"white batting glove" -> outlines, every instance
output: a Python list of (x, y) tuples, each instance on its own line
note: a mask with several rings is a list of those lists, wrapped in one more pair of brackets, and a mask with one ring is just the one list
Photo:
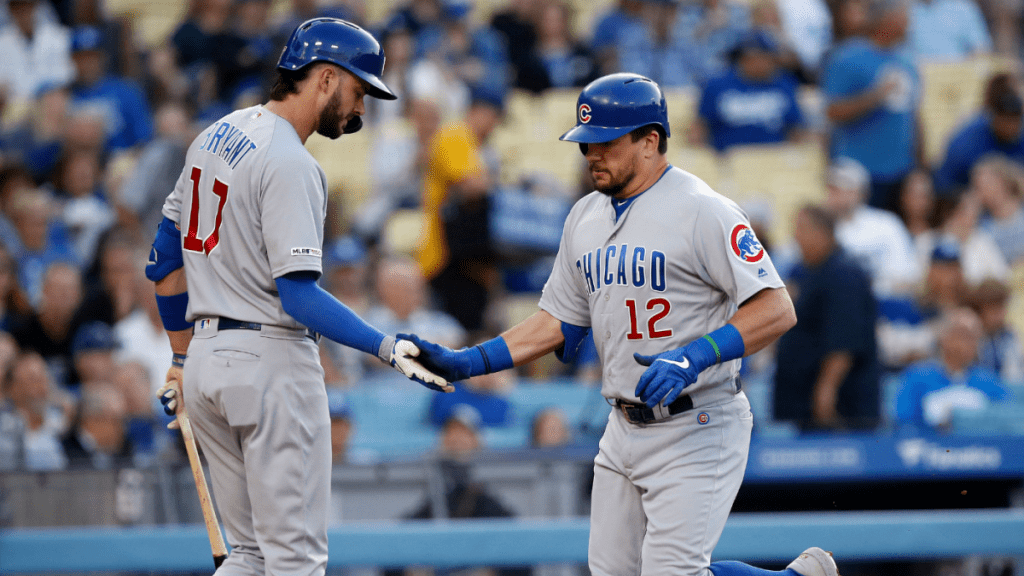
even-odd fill
[[(179, 406), (183, 406), (180, 401), (183, 397), (181, 391), (182, 367), (172, 366), (167, 372), (165, 384), (157, 390), (156, 395), (163, 406), (164, 412), (170, 416), (176, 416)], [(173, 430), (181, 428), (180, 427), (176, 418), (167, 424), (167, 428)]]
[(454, 387), (443, 378), (428, 370), (413, 358), (420, 356), (420, 349), (414, 344), (407, 340), (396, 340), (391, 352), (390, 364), (403, 375), (433, 390), (444, 392), (454, 392)]

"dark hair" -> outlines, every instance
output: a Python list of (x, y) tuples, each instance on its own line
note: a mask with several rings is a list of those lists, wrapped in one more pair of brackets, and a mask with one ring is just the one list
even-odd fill
[(276, 78), (270, 92), (270, 100), (277, 101), (283, 101), (290, 94), (297, 94), (299, 91), (298, 84), (307, 78), (313, 67), (308, 65), (297, 70), (286, 70), (278, 69)]
[(985, 108), (994, 114), (1004, 116), (1022, 116), (1022, 100), (1014, 85), (1014, 81), (1011, 75), (1007, 73), (999, 73), (990, 78), (985, 88), (984, 97)]
[(834, 233), (836, 221), (835, 216), (821, 205), (807, 204), (800, 209), (800, 212), (806, 214), (816, 226), (825, 231), (830, 235), (834, 237)]
[(635, 129), (630, 132), (630, 135), (634, 143), (644, 138), (653, 131), (657, 131), (659, 136), (658, 153), (664, 155), (667, 151), (667, 138), (665, 130), (661, 125), (655, 124), (649, 124)]

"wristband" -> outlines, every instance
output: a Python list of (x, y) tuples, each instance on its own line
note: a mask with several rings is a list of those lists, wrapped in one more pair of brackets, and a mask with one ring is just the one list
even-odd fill
[(173, 367), (182, 368), (184, 367), (184, 363), (187, 356), (184, 354), (173, 353), (172, 358), (172, 363), (171, 361)]
[(716, 358), (716, 363), (724, 363), (735, 359), (742, 358), (745, 352), (745, 346), (742, 337), (736, 328), (731, 324), (727, 324), (722, 327), (701, 338), (709, 343), (713, 350)]
[(188, 304), (188, 293), (184, 292), (173, 296), (166, 296), (156, 295), (157, 303), (163, 325), (167, 331), (179, 331), (189, 329), (193, 327), (193, 323), (186, 320), (186, 315)]
[(471, 363), (470, 372), (470, 377), (502, 371), (513, 367), (514, 363), (507, 345), (503, 338), (499, 336), (474, 347), (468, 350)]

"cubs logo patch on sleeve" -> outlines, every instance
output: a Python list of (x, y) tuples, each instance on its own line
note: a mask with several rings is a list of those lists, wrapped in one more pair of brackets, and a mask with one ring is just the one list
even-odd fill
[(760, 261), (764, 255), (764, 249), (749, 226), (741, 223), (736, 225), (732, 230), (730, 237), (731, 248), (735, 255), (745, 262), (750, 263), (754, 263)]

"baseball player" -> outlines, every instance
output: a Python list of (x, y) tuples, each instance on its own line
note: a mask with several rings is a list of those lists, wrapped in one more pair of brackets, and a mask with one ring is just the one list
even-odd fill
[[(665, 99), (657, 83), (636, 74), (614, 74), (597, 79), (582, 90), (577, 103), (577, 124), (560, 139), (578, 143), (598, 189), (577, 202), (566, 221), (554, 268), (541, 296), (539, 312), (491, 341), (456, 351), (408, 336), (421, 350), (420, 363), (451, 381), (524, 364), (552, 351), (563, 361), (571, 361), (588, 329), (592, 331), (602, 362), (602, 394), (614, 404), (595, 462), (589, 555), (593, 575), (756, 576), (774, 573), (736, 562), (709, 562), (744, 475), (752, 424), (751, 408), (737, 380), (741, 357), (761, 350), (795, 324), (794, 308), (772, 264), (739, 207), (690, 174), (668, 164), (665, 154), (670, 133)], [(782, 573), (791, 576), (837, 576), (836, 566), (828, 552), (810, 547)]]
[(327, 198), (324, 171), (302, 145), (314, 131), (333, 139), (360, 129), (364, 95), (388, 100), (397, 98), (381, 80), (386, 55), (368, 32), (341, 19), (319, 18), (302, 23), (291, 35), (278, 63), (278, 77), (267, 104), (234, 111), (211, 125), (190, 145), (182, 175), (163, 206), (163, 219), (153, 246), (146, 275), (156, 283), (160, 312), (174, 351), (172, 367), (159, 394), (171, 414), (183, 403), (209, 464), (212, 487), (232, 549), (217, 574), (324, 574), (327, 558), (327, 527), (331, 458), (328, 403), (317, 349), (318, 334), (379, 357), (407, 376), (433, 389), (451, 391), (450, 385), (411, 360), (418, 352), (411, 343), (382, 334), (318, 286)]

